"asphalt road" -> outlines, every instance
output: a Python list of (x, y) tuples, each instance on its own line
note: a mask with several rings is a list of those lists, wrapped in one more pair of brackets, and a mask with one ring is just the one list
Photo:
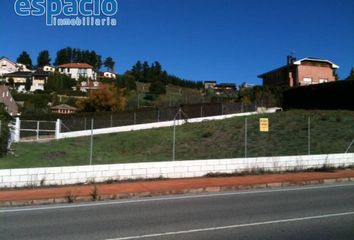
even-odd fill
[(70, 205), (57, 205), (26, 208), (14, 208), (0, 209), (0, 239), (92, 239), (229, 239), (347, 239), (354, 240), (354, 184), (342, 184), (338, 185), (323, 185), (292, 188), (270, 189), (198, 195), (184, 195), (145, 199)]

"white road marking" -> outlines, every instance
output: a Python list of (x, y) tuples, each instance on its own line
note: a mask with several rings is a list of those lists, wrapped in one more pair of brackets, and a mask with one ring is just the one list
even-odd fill
[(34, 211), (49, 210), (66, 209), (86, 207), (90, 207), (112, 205), (117, 205), (138, 203), (153, 202), (160, 201), (181, 200), (190, 199), (207, 198), (224, 196), (245, 195), (249, 194), (272, 193), (284, 192), (299, 191), (311, 190), (322, 189), (334, 188), (349, 187), (353, 187), (354, 183), (345, 184), (326, 185), (303, 187), (286, 188), (272, 189), (256, 190), (252, 189), (245, 191), (228, 192), (220, 193), (210, 193), (195, 195), (174, 196), (164, 197), (163, 196), (158, 198), (156, 197), (139, 199), (127, 200), (122, 200), (101, 202), (89, 203), (64, 205), (56, 206), (38, 207), (22, 208), (9, 208), (0, 209), (0, 213), (8, 213), (19, 212)]
[(295, 218), (275, 220), (259, 222), (242, 224), (234, 225), (223, 226), (204, 228), (192, 229), (180, 231), (160, 233), (156, 233), (143, 235), (133, 236), (121, 237), (110, 239), (105, 239), (108, 240), (124, 240), (139, 239), (159, 237), (177, 235), (179, 235), (197, 233), (204, 232), (221, 230), (232, 229), (257, 226), (274, 224), (294, 222), (301, 221), (306, 221), (310, 220), (330, 218), (343, 216), (347, 216), (354, 215), (354, 210), (353, 212), (349, 212), (330, 214), (314, 216)]

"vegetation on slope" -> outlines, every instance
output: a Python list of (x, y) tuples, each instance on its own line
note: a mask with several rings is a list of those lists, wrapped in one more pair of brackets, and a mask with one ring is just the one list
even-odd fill
[[(354, 137), (354, 111), (303, 111), (297, 110), (273, 114), (255, 115), (247, 117), (248, 132), (247, 147), (247, 157), (266, 156), (297, 155), (308, 155), (308, 117), (311, 117), (311, 154), (336, 153), (344, 153)], [(176, 160), (234, 158), (241, 158), (245, 156), (245, 117), (240, 117), (219, 121), (212, 121), (195, 124), (186, 124), (176, 128)], [(173, 128), (163, 128), (159, 129), (94, 136), (93, 164), (121, 163), (155, 161), (170, 161), (172, 157), (172, 144)], [(50, 166), (85, 165), (89, 164), (89, 155), (90, 137), (71, 139), (41, 143), (21, 143), (13, 145), (14, 154), (0, 159), (0, 168), (44, 167)], [(259, 132), (259, 120), (262, 116), (270, 119), (270, 132), (266, 133)], [(354, 153), (354, 146), (349, 150)]]

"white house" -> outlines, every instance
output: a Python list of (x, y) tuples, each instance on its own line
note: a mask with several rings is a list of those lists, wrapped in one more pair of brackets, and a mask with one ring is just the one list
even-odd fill
[(32, 74), (32, 84), (30, 90), (32, 92), (38, 90), (44, 90), (44, 85), (47, 83), (49, 75), (49, 72), (47, 72), (42, 70), (38, 70)]
[(101, 77), (104, 78), (115, 79), (116, 78), (116, 74), (111, 72), (103, 72), (102, 74), (101, 72)]
[(17, 65), (16, 63), (18, 71), (30, 72), (32, 70), (28, 68), (27, 67), (27, 66), (21, 63), (17, 63)]
[(102, 86), (101, 82), (96, 81), (92, 81), (88, 80), (89, 81), (82, 81), (80, 84), (80, 91), (83, 92), (87, 92), (91, 90), (97, 90), (102, 88)]
[(43, 66), (43, 71), (47, 72), (51, 72), (54, 73), (55, 71), (55, 67), (47, 65), (45, 66)]
[(2, 75), (7, 74), (15, 72), (18, 70), (18, 67), (16, 63), (4, 57), (0, 59), (0, 76), (4, 76)]
[[(18, 92), (26, 92), (25, 86), (27, 81), (31, 81), (33, 73), (30, 71), (15, 71), (15, 72), (4, 74), (4, 77), (7, 83), (14, 84), (14, 85)], [(12, 83), (10, 80), (10, 79), (13, 81)]]
[(67, 63), (69, 64), (65, 64), (58, 66), (59, 72), (59, 73), (64, 74), (65, 74), (76, 80), (77, 80), (81, 77), (88, 79), (96, 80), (97, 75), (92, 66), (86, 63)]

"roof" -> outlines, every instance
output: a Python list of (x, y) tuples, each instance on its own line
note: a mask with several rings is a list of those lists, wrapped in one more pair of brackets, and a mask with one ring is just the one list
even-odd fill
[(206, 83), (216, 83), (216, 81), (210, 80), (206, 81), (204, 81), (204, 85)]
[(311, 57), (307, 57), (296, 61), (292, 64), (288, 65), (285, 65), (281, 67), (275, 69), (262, 74), (256, 77), (260, 78), (264, 77), (263, 76), (273, 72), (278, 71), (282, 69), (283, 69), (296, 65), (301, 65), (301, 62), (305, 61), (322, 62), (328, 63), (332, 65), (332, 68), (336, 68), (335, 69), (339, 68), (339, 66), (328, 60), (326, 60), (318, 58)]
[(263, 76), (273, 72), (279, 71), (279, 70), (287, 68), (292, 65), (284, 65), (284, 66), (277, 68), (262, 74), (256, 77), (260, 78), (264, 77)]
[(51, 107), (51, 109), (55, 110), (64, 109), (76, 111), (77, 109), (77, 108), (70, 106), (66, 104), (62, 104), (55, 106)]
[(221, 83), (216, 85), (218, 87), (236, 87), (236, 84), (232, 83)]
[(49, 76), (49, 73), (45, 71), (41, 70), (38, 70), (34, 72), (33, 75), (34, 76)]
[(16, 63), (5, 57), (1, 57), (0, 60), (1, 61), (2, 60), (6, 60), (14, 65), (16, 65)]
[(32, 72), (28, 71), (19, 71), (15, 72), (6, 74), (3, 75), (6, 77), (30, 77), (32, 76)]
[(57, 66), (60, 68), (72, 68), (87, 69), (93, 69), (93, 66), (90, 65), (86, 63), (66, 63), (68, 64), (64, 64)]
[(300, 65), (302, 61), (308, 61), (319, 62), (323, 62), (328, 63), (332, 65), (332, 68), (338, 69), (339, 67), (339, 66), (328, 60), (322, 59), (311, 57), (308, 57), (301, 59), (294, 62), (295, 65)]

